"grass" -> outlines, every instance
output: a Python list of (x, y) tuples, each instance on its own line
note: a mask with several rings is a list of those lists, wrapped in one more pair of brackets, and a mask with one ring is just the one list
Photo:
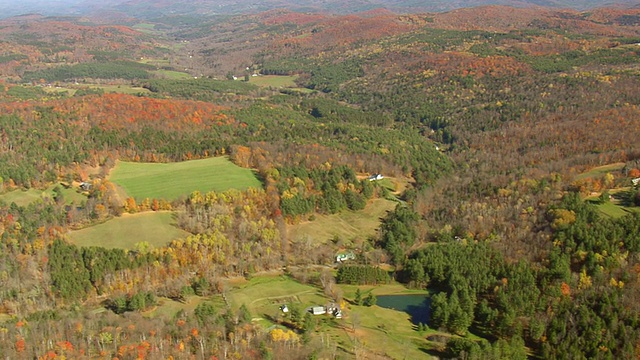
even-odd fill
[(260, 76), (251, 76), (249, 82), (258, 86), (265, 87), (269, 87), (284, 88), (282, 87), (292, 88), (297, 87), (295, 81), (298, 77), (297, 75), (291, 76), (265, 75)]
[(191, 79), (193, 78), (190, 74), (183, 72), (176, 71), (170, 70), (158, 70), (153, 72), (156, 76), (156, 77), (168, 79), (173, 80), (187, 79)]
[(66, 204), (74, 203), (79, 204), (88, 198), (72, 188), (65, 188), (56, 183), (44, 190), (31, 189), (25, 190), (19, 189), (0, 195), (0, 200), (10, 204), (14, 202), (19, 206), (26, 206), (38, 200), (46, 198), (53, 198), (53, 190), (56, 186), (60, 186), (61, 194), (63, 195)]
[(597, 196), (591, 196), (584, 199), (588, 202), (594, 203), (599, 211), (603, 214), (609, 217), (614, 218), (619, 218), (634, 212), (640, 212), (640, 207), (634, 206), (628, 206), (627, 202), (623, 200), (620, 200), (622, 196), (626, 196), (623, 194), (631, 189), (629, 188), (610, 189), (610, 194), (615, 196), (617, 193), (616, 199), (611, 200), (600, 203)]
[(248, 309), (252, 316), (254, 321), (260, 324), (263, 328), (267, 328), (275, 324), (274, 319), (285, 315), (280, 311), (279, 307), (284, 304), (298, 306), (302, 312), (307, 308), (316, 305), (322, 305), (327, 304), (328, 300), (321, 290), (313, 286), (302, 284), (286, 276), (259, 276), (236, 286), (228, 292), (228, 297), (230, 304), (233, 309), (237, 309), (244, 304)]
[(140, 93), (145, 94), (151, 93), (148, 89), (144, 88), (127, 85), (92, 85), (89, 87), (95, 88), (99, 88), (103, 89), (105, 93), (120, 93), (125, 94), (136, 95)]
[[(428, 332), (419, 333), (412, 324), (410, 315), (402, 311), (387, 309), (377, 306), (367, 307), (350, 304), (345, 311), (345, 318), (341, 328), (324, 329), (348, 351), (359, 343), (371, 353), (378, 354), (378, 357), (397, 359), (422, 359), (430, 357), (421, 349), (434, 347), (424, 339)], [(416, 290), (408, 289), (401, 284), (393, 283), (388, 285), (368, 286), (338, 285), (348, 301), (354, 299), (356, 289), (359, 288), (364, 295), (371, 291), (377, 295), (425, 294), (425, 290)]]
[(603, 214), (609, 217), (614, 218), (619, 218), (624, 216), (634, 211), (637, 213), (638, 209), (622, 206), (614, 203), (610, 201), (600, 204), (596, 205), (598, 210)]
[(606, 174), (606, 173), (618, 171), (624, 168), (625, 164), (623, 163), (612, 163), (614, 164), (609, 164), (597, 167), (594, 168), (586, 172), (580, 174), (576, 176), (577, 180), (589, 178), (595, 178), (600, 177)]
[(148, 163), (118, 162), (109, 176), (109, 180), (122, 187), (128, 195), (138, 200), (148, 198), (152, 198), (172, 200), (191, 193), (196, 190), (201, 192), (216, 191), (223, 191), (233, 188), (242, 190), (252, 187), (261, 187), (261, 183), (256, 177), (252, 170), (239, 167), (232, 163), (225, 156), (212, 158), (173, 163)]
[(55, 86), (57, 87), (42, 87), (42, 90), (46, 92), (48, 94), (52, 94), (67, 93), (67, 95), (72, 96), (75, 94), (76, 90), (77, 89), (73, 89), (64, 87)]
[(410, 320), (410, 315), (404, 312), (384, 308), (376, 306), (369, 307), (359, 306), (350, 306), (347, 322), (351, 328), (348, 334), (351, 344), (356, 338), (363, 347), (376, 354), (383, 354), (386, 358), (399, 359), (421, 359), (430, 358), (420, 348), (428, 345), (423, 335), (415, 330)]
[(315, 241), (324, 243), (336, 237), (354, 242), (362, 241), (375, 234), (380, 222), (380, 218), (385, 216), (387, 212), (392, 210), (396, 207), (396, 202), (384, 199), (375, 199), (368, 204), (365, 209), (358, 211), (345, 211), (338, 214), (328, 215), (317, 215), (315, 220), (289, 226), (288, 229), (289, 238), (295, 241), (306, 237), (310, 237)]
[(132, 28), (146, 34), (157, 34), (158, 32), (155, 28), (155, 24), (145, 23), (141, 23), (139, 24), (133, 25)]
[(98, 246), (109, 248), (134, 249), (136, 243), (147, 241), (153, 248), (163, 246), (174, 239), (186, 237), (190, 234), (174, 226), (173, 213), (169, 212), (147, 212), (137, 214), (125, 214), (121, 217), (112, 219), (103, 223), (83, 229), (70, 232), (69, 236), (69, 240), (76, 245), (85, 247), (92, 246)]
[[(177, 313), (182, 311), (189, 312), (193, 312), (198, 305), (203, 302), (208, 300), (207, 298), (196, 296), (190, 296), (183, 302), (164, 297), (158, 297), (158, 304), (153, 308), (142, 313), (143, 317), (154, 318), (173, 319)], [(214, 300), (219, 300), (220, 308), (224, 308), (224, 304), (220, 296), (216, 296)], [(218, 301), (213, 302), (218, 303)]]
[[(141, 94), (139, 93), (146, 94), (151, 92), (148, 89), (129, 85), (111, 85), (89, 84), (84, 84), (81, 86), (85, 88), (102, 89), (106, 93), (118, 93), (134, 95)], [(54, 93), (67, 92), (69, 96), (73, 96), (78, 89), (71, 87), (43, 87), (43, 90), (48, 93)]]

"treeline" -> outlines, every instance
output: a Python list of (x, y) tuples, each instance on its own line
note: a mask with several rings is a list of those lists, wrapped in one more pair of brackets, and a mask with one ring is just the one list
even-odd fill
[(346, 209), (355, 210), (360, 210), (364, 208), (368, 199), (374, 195), (374, 186), (367, 180), (358, 180), (353, 170), (346, 165), (320, 167), (308, 170), (304, 167), (285, 167), (278, 169), (276, 186), (280, 193), (280, 207), (284, 216), (295, 217), (316, 212), (328, 214), (333, 214)]
[(236, 95), (246, 95), (258, 89), (255, 85), (240, 81), (225, 81), (202, 78), (198, 79), (175, 80), (159, 79), (155, 79), (149, 80), (143, 83), (143, 87), (148, 89), (153, 92), (168, 96), (191, 100), (207, 101), (214, 102), (218, 101), (221, 94), (232, 93)]
[[(98, 296), (108, 296), (118, 302), (113, 306), (120, 311), (129, 311), (144, 308), (138, 298), (129, 298), (126, 294), (144, 293), (147, 299), (149, 290), (155, 296), (181, 297), (186, 284), (191, 284), (195, 294), (214, 294), (220, 291), (219, 277), (226, 275), (247, 275), (256, 271), (279, 268), (289, 260), (290, 254), (299, 253), (296, 245), (284, 246), (280, 233), (283, 228), (282, 219), (271, 216), (275, 212), (264, 191), (252, 189), (243, 192), (231, 190), (221, 193), (194, 194), (184, 201), (173, 205), (178, 212), (178, 225), (195, 234), (157, 249), (149, 249), (136, 246), (136, 250), (108, 249), (97, 247), (80, 248), (65, 241), (65, 233), (75, 225), (86, 223), (83, 207), (65, 205), (64, 201), (57, 202), (53, 199), (37, 201), (26, 207), (0, 205), (0, 251), (0, 269), (9, 277), (1, 279), (0, 304), (4, 312), (25, 316), (35, 311), (50, 310), (53, 304), (63, 305), (94, 299)], [(90, 194), (88, 202), (95, 202), (94, 196), (101, 200), (96, 205), (85, 205), (97, 213), (104, 219), (109, 211), (101, 201), (110, 197), (104, 184), (94, 183), (95, 191), (105, 191), (105, 194)], [(313, 254), (308, 253), (296, 258), (303, 259)]]
[(306, 84), (308, 88), (322, 91), (326, 93), (339, 91), (339, 85), (347, 81), (364, 75), (360, 62), (352, 60), (334, 63), (330, 66), (319, 66), (311, 70), (310, 71), (310, 76)]
[(368, 112), (342, 105), (334, 101), (320, 98), (313, 98), (315, 99), (303, 100), (300, 105), (304, 108), (309, 109), (307, 112), (319, 121), (326, 121), (349, 123), (383, 127), (392, 125), (393, 120), (388, 114), (379, 112)]
[(85, 300), (90, 294), (110, 294), (113, 290), (106, 287), (105, 278), (112, 275), (117, 271), (136, 268), (146, 264), (152, 263), (161, 259), (150, 254), (131, 254), (121, 249), (108, 249), (97, 247), (79, 248), (72, 244), (68, 244), (60, 239), (55, 239), (51, 245), (49, 252), (48, 265), (52, 283), (52, 287), (56, 295), (67, 301)]
[[(3, 323), (3, 335), (0, 339), (3, 355), (13, 358), (44, 358), (71, 357), (75, 359), (110, 358), (146, 358), (223, 357), (273, 359), (281, 358), (294, 359), (307, 359), (313, 356), (330, 356), (333, 343), (325, 345), (312, 341), (305, 341), (295, 331), (278, 329), (266, 332), (251, 322), (251, 315), (244, 306), (237, 310), (224, 307), (215, 301), (203, 301), (194, 308), (169, 315), (157, 315), (151, 318), (132, 311), (121, 316), (109, 311), (97, 313), (83, 309), (72, 311), (60, 309), (38, 312), (25, 319), (13, 320)], [(137, 308), (143, 305), (148, 306), (153, 299), (149, 293), (140, 292), (128, 297), (119, 298), (117, 302), (127, 302), (126, 307)]]
[(378, 267), (363, 265), (343, 265), (338, 268), (336, 276), (336, 282), (340, 284), (363, 285), (368, 285), (387, 284), (391, 280), (388, 272)]
[[(5, 182), (11, 181), (18, 186), (38, 186), (55, 181), (56, 177), (68, 175), (75, 164), (102, 165), (117, 152), (122, 159), (138, 161), (177, 161), (231, 153), (241, 166), (250, 166), (266, 170), (271, 167), (308, 162), (305, 166), (317, 166), (326, 162), (350, 165), (355, 171), (372, 173), (383, 172), (387, 175), (413, 174), (419, 185), (428, 184), (450, 171), (450, 162), (441, 154), (436, 151), (432, 143), (409, 128), (382, 128), (344, 121), (354, 112), (349, 109), (342, 109), (335, 103), (322, 103), (341, 114), (319, 122), (309, 113), (312, 109), (300, 107), (298, 98), (287, 96), (285, 102), (271, 105), (260, 103), (232, 111), (217, 105), (201, 102), (143, 98), (119, 94), (104, 94), (85, 97), (76, 97), (53, 101), (49, 106), (38, 106), (27, 103), (19, 106), (5, 105), (6, 110), (14, 115), (2, 115), (0, 119), (4, 131), (0, 140), (0, 174)], [(263, 155), (250, 158), (250, 163), (234, 155), (233, 147), (249, 145)], [(315, 164), (298, 151), (310, 146), (313, 154), (324, 160)], [(366, 114), (364, 118), (373, 120), (373, 114)]]
[(41, 70), (25, 73), (22, 78), (25, 81), (39, 81), (42, 79), (48, 82), (67, 81), (86, 79), (123, 79), (127, 80), (146, 79), (151, 77), (149, 70), (153, 70), (156, 68), (149, 65), (127, 61), (116, 61), (104, 63), (85, 63), (73, 65), (63, 65)]
[(148, 308), (157, 304), (157, 300), (152, 292), (139, 292), (134, 294), (125, 296), (116, 297), (110, 301), (109, 307), (114, 313), (118, 314), (122, 314), (128, 311), (142, 311)]
[(184, 202), (184, 212), (179, 212), (177, 220), (179, 226), (195, 235), (182, 240), (177, 240), (168, 245), (170, 252), (177, 260), (181, 267), (193, 267), (200, 273), (218, 273), (246, 275), (260, 270), (271, 269), (281, 264), (282, 259), (286, 259), (286, 252), (282, 242), (283, 220), (273, 216), (276, 211), (264, 190), (250, 189), (243, 192), (232, 190), (219, 193), (211, 192), (203, 194), (195, 192)]
[[(547, 262), (536, 266), (524, 261), (514, 263), (505, 261), (504, 256), (487, 242), (472, 242), (466, 237), (444, 238), (439, 242), (410, 253), (406, 258), (396, 258), (402, 265), (396, 278), (413, 286), (430, 289), (436, 292), (432, 297), (430, 326), (465, 336), (470, 329), (489, 338), (494, 336), (510, 344), (535, 344), (536, 351), (544, 358), (562, 358), (579, 353), (589, 357), (607, 356), (616, 358), (634, 356), (636, 349), (628, 344), (636, 344), (640, 336), (638, 306), (630, 300), (637, 294), (639, 281), (637, 266), (638, 215), (634, 214), (618, 219), (610, 219), (599, 214), (592, 205), (583, 203), (577, 194), (569, 194), (559, 205), (549, 209), (549, 223), (553, 230), (553, 245)], [(392, 215), (385, 218), (382, 237), (406, 238), (406, 229), (395, 224), (401, 215)], [(456, 342), (449, 344), (448, 350), (459, 356), (461, 351), (473, 351), (476, 355), (496, 350), (481, 344), (462, 343)]]

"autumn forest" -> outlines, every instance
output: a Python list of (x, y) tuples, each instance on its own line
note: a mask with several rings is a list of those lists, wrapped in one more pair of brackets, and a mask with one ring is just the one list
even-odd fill
[[(141, 5), (130, 14), (113, 11), (97, 16), (46, 16), (31, 14), (0, 19), (0, 359), (25, 359), (623, 359), (640, 359), (640, 9), (621, 7), (581, 10), (535, 7), (486, 6), (428, 13), (379, 9), (350, 13), (277, 9), (233, 15), (211, 13), (162, 15)], [(419, 296), (421, 303), (402, 310), (384, 305), (384, 297)]]

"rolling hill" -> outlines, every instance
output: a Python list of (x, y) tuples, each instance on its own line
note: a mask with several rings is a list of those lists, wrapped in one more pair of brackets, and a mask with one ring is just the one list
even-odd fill
[(539, 7), (537, 6), (578, 9), (582, 10), (613, 5), (630, 6), (638, 5), (638, 1), (632, 0), (581, 0), (577, 1), (561, 0), (462, 0), (458, 1), (436, 0), (419, 1), (415, 0), (360, 0), (347, 2), (336, 0), (317, 2), (309, 0), (291, 0), (233, 1), (227, 0), (217, 1), (207, 0), (189, 1), (151, 0), (109, 0), (105, 1), (87, 0), (56, 0), (50, 1), (34, 0), (4, 2), (0, 4), (0, 17), (7, 17), (32, 13), (47, 15), (88, 15), (109, 12), (113, 16), (118, 13), (144, 19), (150, 19), (168, 16), (185, 15), (200, 16), (256, 13), (280, 8), (284, 8), (299, 12), (355, 13), (383, 8), (402, 13), (433, 12), (449, 11), (454, 9), (490, 5), (506, 5), (518, 7)]

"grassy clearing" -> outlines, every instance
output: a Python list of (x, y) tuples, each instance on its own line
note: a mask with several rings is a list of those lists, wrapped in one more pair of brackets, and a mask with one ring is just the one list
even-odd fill
[(174, 80), (187, 79), (191, 79), (193, 78), (190, 74), (182, 72), (170, 70), (156, 70), (158, 71), (153, 71), (153, 75), (154, 74), (159, 78), (169, 79)]
[(311, 237), (313, 241), (324, 243), (332, 239), (337, 236), (344, 241), (358, 242), (365, 240), (369, 237), (375, 235), (377, 229), (380, 223), (380, 218), (385, 216), (387, 212), (393, 210), (397, 203), (386, 199), (374, 199), (363, 210), (354, 212), (352, 211), (345, 211), (338, 214), (328, 215), (317, 215), (315, 220), (289, 226), (288, 229), (289, 238), (295, 241), (307, 237)]
[(46, 198), (53, 198), (53, 190), (56, 186), (60, 186), (61, 194), (63, 195), (66, 204), (70, 204), (74, 202), (78, 204), (87, 199), (84, 195), (72, 188), (65, 188), (58, 184), (54, 184), (43, 190), (31, 189), (25, 190), (19, 189), (0, 195), (0, 201), (6, 202), (8, 205), (14, 202), (19, 206), (26, 206), (38, 200)]
[[(603, 214), (609, 217), (614, 218), (619, 218), (632, 213), (636, 212), (640, 212), (640, 207), (632, 206), (627, 206), (623, 205), (621, 201), (617, 199), (609, 201), (606, 201), (602, 203), (598, 203), (596, 197), (590, 197), (584, 200), (589, 201), (594, 203), (599, 211)], [(620, 189), (620, 191), (629, 190), (627, 189)], [(615, 194), (615, 191), (611, 191), (612, 194)]]
[(634, 211), (639, 211), (632, 208), (619, 205), (609, 201), (610, 202), (605, 202), (601, 204), (596, 205), (598, 210), (603, 214), (609, 217), (614, 218), (619, 218), (624, 216)]
[(606, 174), (606, 173), (619, 171), (624, 168), (625, 164), (623, 163), (614, 163), (607, 165), (596, 167), (584, 173), (577, 175), (576, 178), (577, 180), (589, 178), (595, 178), (600, 177)]
[(295, 82), (298, 76), (297, 75), (291, 76), (265, 75), (260, 76), (254, 76), (250, 77), (249, 83), (255, 84), (255, 85), (263, 87), (289, 88), (293, 88), (297, 86)]
[(73, 96), (77, 90), (75, 89), (57, 86), (55, 87), (42, 87), (42, 90), (49, 94), (57, 94), (64, 93), (66, 92), (68, 96)]
[(157, 34), (158, 32), (155, 28), (155, 24), (145, 23), (142, 23), (132, 26), (132, 28), (143, 33), (150, 34)]
[(15, 203), (19, 206), (26, 206), (35, 201), (42, 199), (42, 191), (33, 189), (24, 190), (20, 189), (19, 190), (15, 190), (2, 195), (0, 195), (0, 200), (8, 204)]
[[(425, 339), (429, 332), (419, 333), (412, 324), (410, 315), (404, 312), (375, 306), (369, 307), (350, 304), (345, 311), (345, 317), (339, 327), (325, 329), (332, 337), (336, 341), (347, 351), (356, 346), (362, 346), (372, 353), (395, 359), (422, 359), (430, 357), (421, 349), (433, 347)], [(370, 292), (378, 295), (425, 294), (425, 291), (408, 289), (398, 283), (378, 286), (363, 286), (339, 285), (344, 294), (344, 298), (350, 300), (355, 298), (355, 291), (359, 288), (364, 295)]]
[(347, 346), (357, 338), (359, 344), (372, 352), (393, 359), (426, 359), (431, 358), (421, 349), (429, 346), (425, 339), (426, 333), (422, 334), (415, 330), (408, 314), (395, 310), (382, 308), (377, 306), (368, 307), (360, 306), (351, 306), (348, 310), (347, 326), (351, 328), (346, 333), (348, 341), (343, 340)]
[[(129, 85), (112, 85), (90, 84), (83, 84), (82, 88), (101, 89), (106, 93), (118, 93), (134, 95), (141, 94), (146, 94), (151, 92), (148, 89)], [(44, 87), (43, 90), (48, 93), (56, 93), (67, 92), (69, 96), (73, 96), (78, 90), (78, 88), (70, 87)]]
[(150, 93), (149, 89), (127, 85), (93, 85), (89, 87), (103, 89), (105, 93), (120, 93), (125, 94), (136, 95), (141, 93), (146, 94)]
[[(425, 340), (425, 336), (436, 332), (430, 331), (422, 333), (417, 332), (408, 314), (376, 306), (370, 307), (347, 305), (342, 319), (336, 319), (327, 315), (316, 316), (318, 323), (315, 334), (316, 338), (322, 333), (323, 337), (336, 343), (343, 354), (351, 354), (356, 347), (375, 358), (382, 357), (396, 359), (422, 359), (430, 357), (421, 349), (434, 347)], [(281, 304), (296, 305), (302, 310), (314, 305), (325, 305), (329, 300), (319, 288), (302, 284), (285, 276), (262, 276), (238, 282), (227, 292), (232, 308), (236, 309), (245, 304), (256, 321), (266, 328), (274, 324), (274, 318), (282, 318), (286, 316), (278, 309)], [(422, 291), (407, 289), (398, 283), (373, 287), (359, 287), (364, 294), (372, 290), (376, 295), (389, 294), (407, 294), (426, 293)], [(338, 285), (344, 292), (344, 297), (349, 300), (353, 299), (357, 286)]]
[(631, 191), (632, 187), (624, 187), (620, 188), (610, 189), (608, 191), (611, 196), (615, 197), (608, 201), (602, 202), (600, 200), (600, 193), (588, 196), (583, 199), (584, 201), (595, 205), (600, 213), (611, 218), (619, 218), (634, 212), (640, 212), (640, 207), (626, 205), (627, 201), (623, 200), (629, 195), (624, 193)]
[(172, 200), (191, 193), (196, 190), (201, 192), (216, 191), (223, 191), (233, 188), (244, 190), (250, 187), (258, 188), (262, 186), (252, 170), (239, 167), (232, 163), (225, 157), (212, 158), (174, 163), (148, 163), (118, 162), (110, 174), (109, 180), (122, 187), (128, 195), (140, 200), (146, 198), (161, 198)]
[(312, 286), (302, 284), (286, 276), (260, 276), (236, 285), (228, 294), (228, 298), (232, 308), (237, 310), (244, 304), (249, 309), (254, 321), (261, 325), (265, 329), (275, 324), (275, 319), (283, 319), (287, 316), (279, 310), (281, 305), (296, 306), (302, 311), (312, 306), (324, 305), (329, 301), (321, 290)]
[(238, 285), (230, 291), (228, 297), (232, 307), (236, 309), (245, 304), (253, 316), (269, 323), (270, 319), (280, 312), (279, 306), (283, 304), (296, 304), (302, 309), (315, 305), (321, 305), (326, 304), (327, 300), (323, 293), (319, 289), (309, 285), (305, 285), (298, 282), (285, 276), (262, 276), (257, 277)]
[(178, 228), (174, 224), (173, 213), (169, 212), (147, 212), (136, 214), (125, 214), (121, 217), (112, 219), (101, 224), (79, 230), (73, 231), (69, 233), (69, 240), (76, 245), (85, 247), (92, 246), (99, 246), (107, 248), (112, 248), (133, 249), (135, 244), (141, 242), (147, 242), (153, 247), (160, 247), (165, 245), (169, 242), (174, 239), (186, 237), (190, 234)]
[(224, 303), (219, 295), (211, 299), (198, 296), (190, 296), (183, 302), (176, 301), (169, 298), (163, 297), (158, 298), (158, 304), (153, 308), (142, 313), (143, 317), (155, 318), (173, 319), (178, 312), (183, 311), (192, 313), (200, 303), (213, 300), (214, 303), (220, 303), (220, 308), (224, 309)]

